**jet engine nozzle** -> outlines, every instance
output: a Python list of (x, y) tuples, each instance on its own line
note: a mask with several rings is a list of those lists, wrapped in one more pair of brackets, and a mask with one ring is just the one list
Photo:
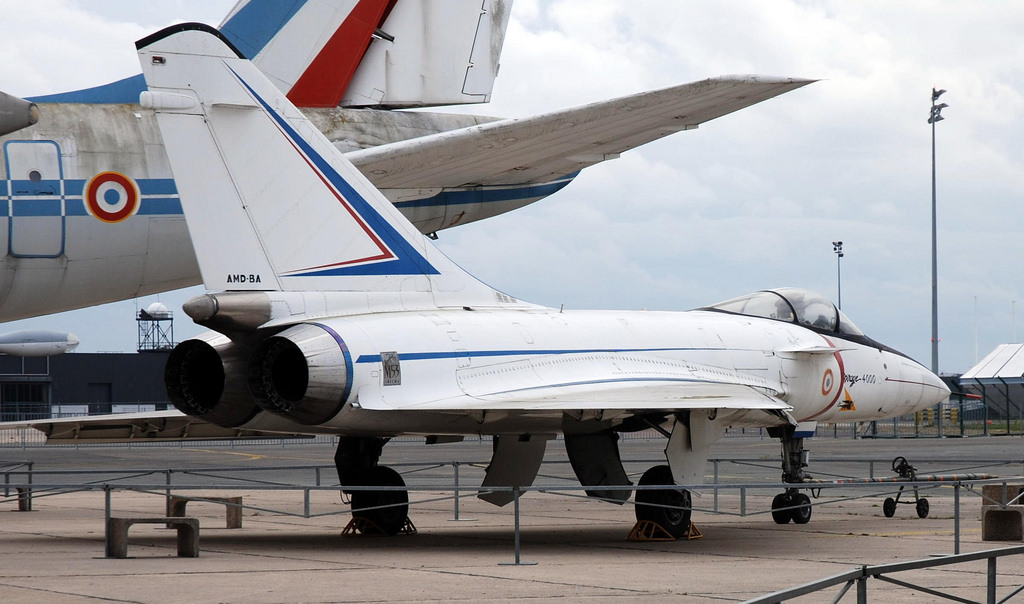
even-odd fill
[(249, 370), (249, 389), (257, 404), (264, 409), (305, 425), (317, 425), (327, 422), (342, 410), (350, 384), (351, 364), (342, 340), (333, 332), (315, 324), (305, 324), (292, 327), (263, 341), (253, 354)]
[(165, 367), (165, 384), (171, 401), (177, 409), (188, 415), (198, 417), (219, 426), (231, 428), (241, 426), (255, 417), (260, 411), (247, 390), (245, 363), (246, 357), (232, 341), (225, 336), (211, 333), (181, 343), (171, 352)]
[(0, 92), (0, 136), (12, 133), (37, 123), (39, 114), (36, 104), (17, 97)]

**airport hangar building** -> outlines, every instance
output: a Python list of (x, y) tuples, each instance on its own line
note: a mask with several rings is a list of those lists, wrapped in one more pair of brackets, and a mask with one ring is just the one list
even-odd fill
[(75, 415), (160, 410), (167, 409), (170, 405), (164, 385), (163, 372), (169, 351), (159, 350), (134, 353), (71, 353), (47, 357), (24, 357), (0, 355), (0, 421), (18, 421)]

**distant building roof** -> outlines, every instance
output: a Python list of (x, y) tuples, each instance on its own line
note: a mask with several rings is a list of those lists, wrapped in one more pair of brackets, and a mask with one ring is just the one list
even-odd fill
[(1024, 344), (1001, 344), (981, 361), (961, 376), (961, 382), (971, 380), (980, 383), (1024, 383)]
[(973, 367), (960, 376), (960, 383), (965, 389), (981, 394), (990, 412), (994, 412), (994, 417), (1009, 418), (1024, 418), (1024, 344), (1004, 344), (999, 346)]

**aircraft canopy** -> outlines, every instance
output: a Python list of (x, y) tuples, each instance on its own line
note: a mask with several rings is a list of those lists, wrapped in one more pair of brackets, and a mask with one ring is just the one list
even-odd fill
[(860, 336), (864, 335), (828, 298), (806, 290), (795, 288), (779, 288), (749, 294), (712, 305), (705, 308), (737, 314), (765, 318), (795, 323), (822, 331), (848, 335)]

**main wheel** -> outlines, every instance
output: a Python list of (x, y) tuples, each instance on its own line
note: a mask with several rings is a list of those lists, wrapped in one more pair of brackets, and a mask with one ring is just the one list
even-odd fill
[(922, 519), (927, 518), (930, 510), (929, 501), (925, 498), (919, 498), (916, 503), (916, 511), (918, 516)]
[[(408, 492), (404, 490), (361, 490), (352, 492), (351, 505), (353, 517), (365, 519), (374, 522), (386, 535), (395, 535), (404, 527), (408, 516)], [(398, 472), (386, 466), (376, 466), (365, 474), (361, 482), (368, 486), (405, 487), (404, 481)], [(391, 506), (378, 509), (365, 509), (376, 508), (380, 506)]]
[(774, 497), (771, 506), (772, 512), (771, 512), (774, 523), (782, 525), (789, 523), (793, 518), (793, 509), (779, 509), (782, 508), (789, 508), (794, 504), (789, 493), (780, 493)]
[(888, 496), (883, 503), (883, 513), (885, 517), (890, 518), (895, 515), (897, 505), (896, 500)]
[[(688, 535), (691, 519), (691, 494), (683, 489), (665, 489), (663, 490), (640, 490), (636, 492), (635, 514), (637, 521), (649, 521), (657, 524), (674, 537), (678, 539)], [(642, 476), (638, 484), (642, 486), (647, 485), (675, 485), (669, 466), (663, 465), (650, 468)]]
[(812, 508), (809, 497), (803, 493), (797, 493), (793, 495), (793, 505), (798, 506), (792, 510), (793, 522), (796, 524), (806, 524), (810, 521), (812, 514)]

